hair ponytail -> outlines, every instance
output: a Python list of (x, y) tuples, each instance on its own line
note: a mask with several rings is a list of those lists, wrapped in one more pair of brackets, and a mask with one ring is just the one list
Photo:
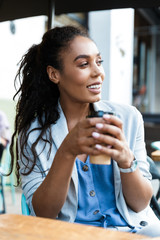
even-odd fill
[[(16, 141), (16, 169), (17, 179), (19, 185), (19, 171), (18, 158), (17, 137), (20, 133), (19, 144), (21, 149), (21, 153), (25, 158), (28, 162), (26, 165), (28, 172), (25, 171), (25, 175), (29, 174), (33, 169), (36, 164), (36, 159), (37, 157), (35, 148), (37, 144), (40, 139), (44, 140), (43, 137), (47, 130), (51, 124), (55, 124), (59, 117), (58, 104), (59, 95), (60, 95), (57, 85), (52, 82), (49, 78), (47, 72), (47, 67), (48, 65), (52, 66), (60, 71), (63, 71), (63, 61), (62, 54), (65, 49), (69, 47), (70, 42), (77, 36), (81, 36), (88, 37), (87, 33), (79, 29), (72, 26), (66, 26), (64, 27), (57, 27), (46, 32), (43, 37), (41, 43), (37, 45), (33, 45), (28, 51), (22, 58), (20, 62), (20, 66), (15, 79), (15, 85), (18, 78), (19, 80), (20, 86), (17, 92), (14, 96), (14, 100), (18, 95), (18, 100), (16, 110), (15, 126), (15, 130), (12, 137), (10, 149), (11, 155), (11, 171), (13, 170), (14, 160), (14, 141)], [(25, 151), (27, 144), (28, 138), (30, 133), (29, 130), (31, 123), (36, 119), (38, 120), (40, 133), (38, 137), (32, 145), (31, 150), (33, 155), (32, 164), (29, 157), (30, 156), (26, 156)], [(50, 151), (52, 143), (51, 132), (48, 140), (46, 140), (50, 145)], [(38, 129), (31, 129), (32, 132)], [(30, 169), (28, 169), (28, 165), (31, 165)]]

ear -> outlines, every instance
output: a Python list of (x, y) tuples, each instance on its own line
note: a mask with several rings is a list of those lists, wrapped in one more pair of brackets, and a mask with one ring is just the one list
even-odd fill
[(49, 65), (48, 67), (47, 65), (47, 72), (50, 80), (56, 84), (60, 83), (59, 82), (59, 71), (53, 67)]

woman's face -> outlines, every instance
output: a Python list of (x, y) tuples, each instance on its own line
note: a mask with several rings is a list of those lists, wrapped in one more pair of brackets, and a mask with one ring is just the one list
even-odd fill
[(82, 103), (92, 103), (100, 100), (101, 96), (101, 89), (105, 74), (104, 75), (104, 70), (102, 66), (102, 61), (101, 56), (94, 42), (88, 38), (80, 36), (78, 36), (71, 42), (70, 47), (61, 54), (61, 58), (63, 63), (63, 71), (59, 73), (59, 78), (58, 85), (60, 93), (60, 97), (61, 101), (66, 101), (68, 100), (73, 102)]

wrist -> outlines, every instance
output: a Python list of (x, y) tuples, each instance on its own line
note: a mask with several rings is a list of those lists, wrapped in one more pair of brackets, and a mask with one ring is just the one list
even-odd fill
[(130, 150), (130, 155), (127, 157), (126, 158), (125, 162), (124, 160), (118, 163), (118, 167), (123, 169), (127, 169), (131, 167), (133, 162), (135, 159), (135, 157), (131, 151)]
[(64, 145), (62, 144), (58, 150), (58, 151), (62, 153), (63, 157), (64, 157), (65, 154), (65, 159), (72, 160), (74, 160), (75, 159), (77, 155), (71, 152), (68, 147), (65, 146), (65, 143)]
[(136, 159), (134, 157), (134, 159), (131, 163), (130, 167), (126, 168), (123, 168), (119, 167), (120, 172), (124, 173), (128, 173), (136, 171), (137, 167), (138, 167), (138, 163)]
[(124, 162), (123, 162), (119, 164), (118, 165), (119, 168), (127, 169), (130, 168), (133, 162), (133, 160), (132, 161)]

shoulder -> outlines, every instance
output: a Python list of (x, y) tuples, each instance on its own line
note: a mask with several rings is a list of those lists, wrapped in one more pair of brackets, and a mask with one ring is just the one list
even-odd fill
[(105, 100), (104, 100), (97, 102), (93, 104), (93, 105), (95, 109), (95, 110), (112, 111), (118, 116), (127, 116), (131, 114), (131, 115), (135, 116), (140, 114), (141, 116), (141, 114), (134, 106), (127, 104), (120, 104), (118, 103)]
[(143, 120), (142, 115), (136, 107), (126, 104), (121, 104), (109, 101), (107, 101), (103, 100), (105, 101), (100, 101), (96, 103), (93, 104), (95, 110), (98, 111), (96, 110), (110, 111), (114, 112), (116, 116), (120, 118), (125, 126), (136, 126), (141, 125), (143, 124)]

